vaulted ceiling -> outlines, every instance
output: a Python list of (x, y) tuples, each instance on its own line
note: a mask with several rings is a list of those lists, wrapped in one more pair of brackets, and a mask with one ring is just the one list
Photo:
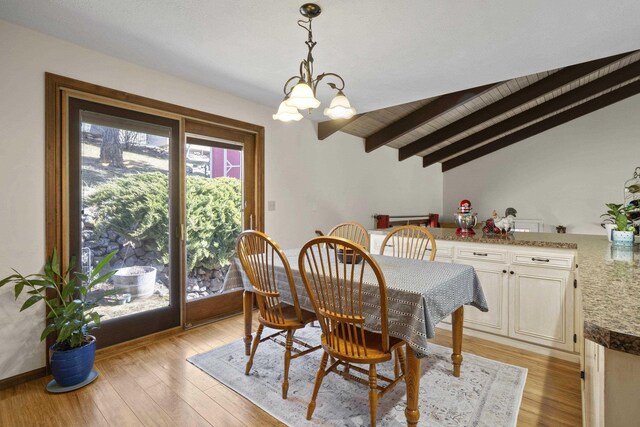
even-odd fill
[(400, 162), (414, 155), (422, 156), (424, 168), (440, 162), (444, 171), (448, 170), (619, 101), (640, 93), (640, 50), (626, 53), (447, 94), (361, 114), (349, 120), (324, 122), (318, 124), (318, 136), (322, 140), (338, 130), (365, 138), (365, 151), (370, 152), (385, 145), (398, 149)]
[[(313, 23), (314, 37), (318, 43), (314, 51), (317, 72), (337, 72), (346, 80), (345, 92), (359, 112), (366, 112), (495, 82), (544, 71), (637, 49), (640, 32), (640, 0), (562, 0), (518, 1), (510, 0), (401, 0), (316, 0), (324, 11)], [(0, 0), (0, 18), (43, 32), (79, 45), (200, 84), (219, 89), (276, 109), (283, 96), (282, 87), (286, 79), (298, 71), (298, 64), (306, 54), (305, 32), (296, 25), (302, 0), (188, 0), (174, 1), (140, 0)], [(326, 86), (317, 93), (325, 107), (330, 100), (332, 93)], [(316, 114), (309, 117), (313, 120), (323, 120), (321, 107)]]

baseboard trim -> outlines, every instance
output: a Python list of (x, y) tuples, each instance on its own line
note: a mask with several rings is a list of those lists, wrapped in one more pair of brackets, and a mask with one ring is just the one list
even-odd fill
[(0, 390), (1, 390), (13, 387), (17, 385), (41, 378), (46, 376), (46, 367), (42, 367), (31, 371), (26, 372), (10, 377), (0, 380)]
[(177, 326), (172, 328), (141, 337), (137, 338), (107, 347), (96, 350), (96, 361), (103, 360), (123, 353), (138, 348), (143, 347), (152, 342), (167, 338), (178, 334), (184, 332), (184, 328), (181, 326)]
[[(486, 332), (470, 329), (465, 327), (463, 333), (468, 336), (480, 338), (488, 341), (492, 341), (504, 345), (536, 353), (544, 356), (556, 358), (575, 363), (580, 363), (580, 355), (577, 353), (568, 352), (518, 340), (508, 337), (499, 336)], [(437, 328), (451, 331), (452, 329), (451, 325), (444, 322), (437, 324)], [(464, 350), (464, 342), (463, 344), (463, 352)]]

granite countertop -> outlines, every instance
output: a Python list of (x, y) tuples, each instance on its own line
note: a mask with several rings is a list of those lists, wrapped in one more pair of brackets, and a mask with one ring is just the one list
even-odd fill
[[(437, 240), (454, 241), (485, 244), (494, 244), (535, 247), (543, 247), (561, 249), (571, 249), (576, 250), (578, 247), (574, 239), (566, 238), (573, 235), (550, 233), (515, 233), (511, 235), (488, 237), (483, 236), (482, 231), (476, 231), (477, 234), (469, 236), (460, 236), (455, 234), (455, 229), (451, 228), (428, 228)], [(370, 233), (377, 234), (386, 235), (392, 228), (382, 229), (369, 230)]]
[[(578, 285), (582, 292), (582, 307), (584, 326), (584, 337), (605, 347), (633, 354), (640, 355), (640, 246), (636, 245), (632, 248), (624, 248), (612, 245), (605, 236), (573, 234), (535, 233), (516, 233), (509, 237), (483, 237), (481, 233), (474, 236), (456, 236), (454, 229), (437, 229), (429, 229), (437, 240), (536, 247), (577, 250), (578, 260)], [(370, 230), (374, 234), (386, 234), (390, 230)]]

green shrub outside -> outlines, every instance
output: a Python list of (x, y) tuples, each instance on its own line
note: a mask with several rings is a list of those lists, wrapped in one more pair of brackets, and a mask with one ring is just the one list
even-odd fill
[[(96, 225), (99, 230), (111, 230), (142, 247), (147, 251), (157, 251), (163, 263), (168, 263), (168, 177), (164, 174), (156, 172), (129, 175), (111, 180), (96, 187), (96, 191), (86, 199), (86, 208), (95, 208), (96, 216)], [(187, 208), (187, 262), (189, 271), (199, 268), (215, 269), (228, 265), (235, 252), (235, 239), (241, 231), (241, 182), (234, 178), (209, 178), (189, 176), (187, 180), (186, 204)]]

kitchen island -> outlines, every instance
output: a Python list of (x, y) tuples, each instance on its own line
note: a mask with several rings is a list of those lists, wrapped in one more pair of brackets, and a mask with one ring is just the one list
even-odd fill
[[(575, 254), (575, 294), (571, 297), (574, 303), (576, 343), (574, 352), (579, 354), (584, 381), (583, 386), (583, 423), (590, 426), (613, 425), (636, 425), (640, 417), (640, 396), (637, 391), (640, 387), (640, 249), (637, 244), (634, 248), (617, 247), (608, 242), (606, 236), (544, 233), (516, 233), (512, 236), (484, 237), (480, 234), (473, 236), (457, 236), (454, 229), (429, 229), (436, 239), (437, 255), (443, 247), (443, 255), (435, 259), (446, 262), (449, 253), (456, 262), (465, 262), (465, 257), (456, 257), (461, 248), (505, 248), (512, 257), (502, 262), (516, 264), (520, 258), (516, 256), (522, 250), (547, 251), (552, 257), (540, 258), (544, 264), (553, 264), (556, 253), (560, 263), (563, 254)], [(512, 306), (518, 302), (512, 297), (506, 300), (510, 307), (508, 313), (511, 332), (519, 328), (513, 324), (518, 312)], [(379, 251), (379, 247), (374, 249), (375, 236), (384, 236), (389, 230), (371, 230), (372, 251)], [(556, 341), (537, 343), (552, 348), (560, 337), (553, 337)], [(484, 249), (473, 253), (489, 258)], [(515, 336), (515, 341), (526, 341), (527, 336)], [(476, 329), (493, 332), (480, 324)], [(495, 329), (494, 333), (499, 339), (501, 330)], [(488, 311), (499, 309), (490, 305)], [(541, 311), (540, 322), (545, 318)], [(565, 305), (565, 315), (570, 309)], [(506, 286), (513, 290), (513, 284)]]

